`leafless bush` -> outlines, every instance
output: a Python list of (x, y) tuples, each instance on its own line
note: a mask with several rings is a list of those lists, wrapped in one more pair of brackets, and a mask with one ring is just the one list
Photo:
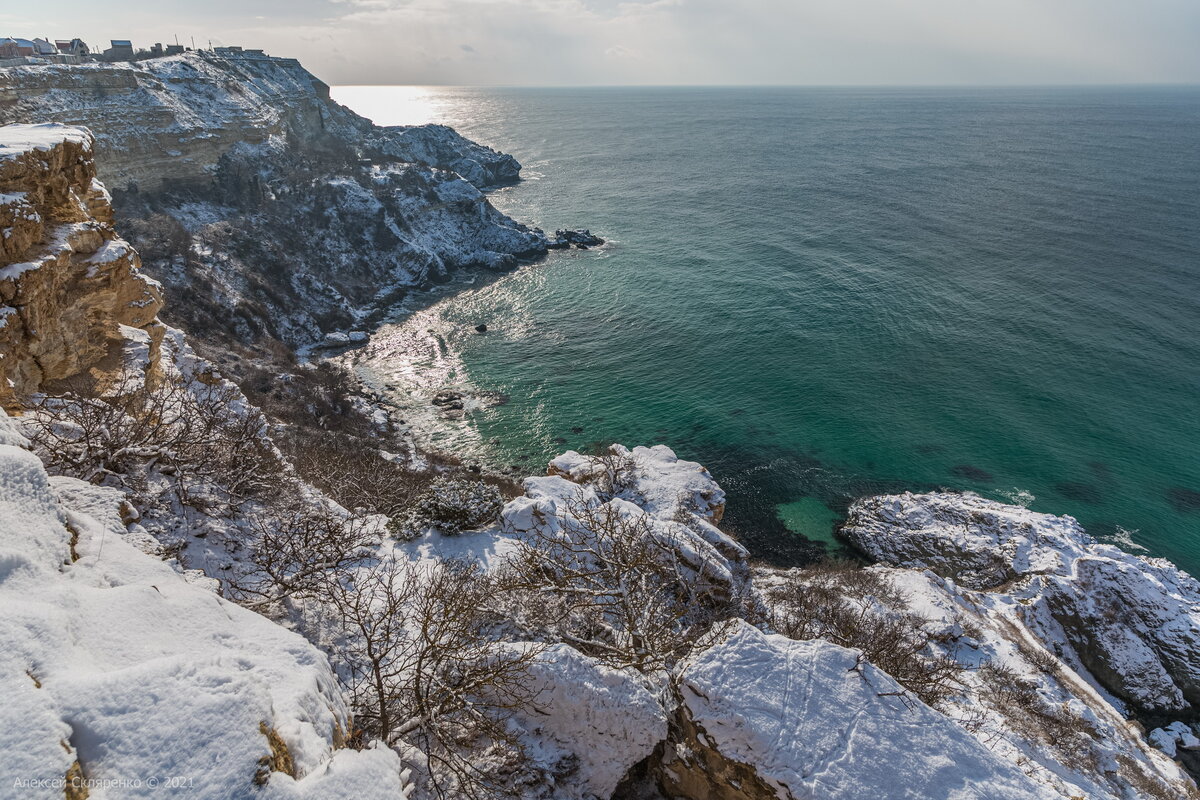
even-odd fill
[(222, 504), (229, 510), (268, 487), (282, 465), (266, 437), (266, 424), (260, 412), (242, 403), (237, 388), (225, 383), (186, 383), (178, 377), (151, 382), (131, 369), (120, 374), (109, 392), (100, 396), (78, 382), (61, 394), (39, 398), (22, 418), (23, 428), (51, 471), (96, 483), (114, 482), (125, 486), (145, 476), (153, 467), (176, 478), (174, 483), (183, 504)]
[(1015, 732), (1030, 742), (1044, 742), (1058, 752), (1063, 761), (1099, 777), (1103, 777), (1102, 756), (1093, 745), (1100, 733), (1093, 724), (1065, 704), (1052, 704), (1041, 698), (1035, 682), (1027, 680), (1007, 666), (992, 661), (982, 664), (978, 672), (982, 684), (981, 695), (987, 704), (1002, 714)]
[(517, 552), (510, 560), (505, 580), (509, 589), (531, 595), (522, 622), (542, 630), (611, 665), (652, 671), (676, 662), (714, 622), (728, 616), (734, 604), (709, 563), (685, 563), (677, 535), (654, 529), (652, 519), (645, 514), (631, 513), (611, 503), (590, 505), (580, 497), (555, 519), (548, 521), (524, 536)]
[(803, 640), (821, 638), (843, 646), (861, 650), (866, 660), (886, 672), (899, 683), (931, 706), (939, 706), (962, 687), (959, 677), (964, 668), (953, 659), (933, 652), (931, 645), (935, 640), (925, 628), (923, 619), (906, 609), (906, 598), (883, 573), (842, 562), (828, 562), (805, 570), (800, 578), (768, 591), (773, 610), (772, 627), (788, 637)]
[(332, 581), (372, 556), (380, 539), (362, 519), (342, 516), (326, 506), (299, 502), (290, 507), (275, 508), (253, 518), (250, 524), (252, 543), (239, 573), (230, 580), (231, 594), (251, 608), (265, 608), (288, 599), (321, 598)]
[(541, 652), (536, 646), (503, 644), (488, 634), (496, 619), (498, 582), (475, 565), (450, 560), (434, 564), (388, 561), (329, 582), (324, 599), (344, 628), (347, 637), (340, 656), (347, 669), (361, 734), (396, 746), (403, 740), (419, 747), (428, 759), (427, 774), (431, 789), (438, 797), (494, 797), (496, 775), (480, 764), (503, 761), (511, 765), (525, 761), (521, 744), (505, 724), (516, 710), (533, 706), (537, 693), (529, 680), (528, 667)]
[(599, 449), (588, 457), (595, 471), (595, 477), (592, 482), (594, 490), (605, 498), (610, 498), (633, 487), (639, 471), (636, 462), (631, 456), (618, 454), (610, 449)]
[(326, 360), (310, 366), (298, 367), (273, 364), (241, 367), (239, 382), (249, 399), (273, 420), (286, 426), (302, 430), (316, 429), (361, 438), (372, 438), (375, 433), (374, 423), (356, 399), (357, 380), (352, 372), (340, 363)]
[(294, 430), (279, 438), (281, 445), (289, 455), (298, 473), (306, 480), (329, 495), (344, 507), (397, 517), (414, 507), (436, 476), (432, 470), (418, 470), (383, 457), (374, 443), (326, 431)]

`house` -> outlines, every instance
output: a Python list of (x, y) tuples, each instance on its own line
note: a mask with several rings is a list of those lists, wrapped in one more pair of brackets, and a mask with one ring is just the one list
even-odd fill
[(48, 57), (58, 55), (57, 49), (53, 43), (47, 39), (36, 38), (32, 40), (35, 51), (34, 55), (41, 57)]
[(90, 52), (88, 45), (78, 38), (68, 40), (55, 40), (55, 46), (59, 53), (63, 55), (72, 55), (79, 56), (88, 55)]
[(103, 51), (103, 55), (105, 59), (114, 61), (121, 60), (133, 60), (135, 55), (131, 40), (110, 40), (111, 47)]
[(176, 44), (168, 44), (165, 48), (165, 55), (175, 55), (184, 53), (186, 48), (182, 45)]
[(15, 58), (33, 56), (37, 55), (37, 48), (31, 40), (10, 37), (0, 40), (0, 58)]

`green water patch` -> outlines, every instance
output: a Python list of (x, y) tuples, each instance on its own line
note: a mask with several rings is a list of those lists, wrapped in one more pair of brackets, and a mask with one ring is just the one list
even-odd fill
[(788, 530), (809, 540), (824, 544), (831, 554), (842, 547), (834, 534), (835, 527), (845, 519), (844, 515), (832, 509), (817, 497), (805, 497), (798, 500), (776, 506), (778, 516)]

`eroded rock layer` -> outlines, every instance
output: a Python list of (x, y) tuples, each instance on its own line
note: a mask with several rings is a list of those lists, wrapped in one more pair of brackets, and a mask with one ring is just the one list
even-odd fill
[(155, 318), (162, 304), (161, 286), (140, 273), (138, 254), (113, 230), (110, 197), (96, 177), (92, 135), (87, 130), (55, 124), (13, 125), (0, 128), (0, 395), (0, 403), (11, 408), (16, 400), (52, 382), (81, 377), (92, 379), (118, 367), (123, 327), (145, 330), (154, 349), (164, 330)]

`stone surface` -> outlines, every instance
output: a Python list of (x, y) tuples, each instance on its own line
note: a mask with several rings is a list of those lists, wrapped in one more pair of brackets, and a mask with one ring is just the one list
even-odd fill
[(79, 377), (98, 378), (119, 368), (119, 350), (129, 328), (148, 333), (152, 360), (164, 329), (156, 318), (163, 301), (160, 285), (140, 273), (138, 254), (113, 230), (109, 195), (95, 177), (92, 135), (84, 129), (49, 124), (0, 126), (0, 274), (0, 402), (11, 409), (18, 399), (55, 382)]
[(1194, 713), (1200, 700), (1200, 583), (1164, 559), (1144, 558), (1095, 541), (1070, 516), (1057, 517), (991, 501), (972, 494), (933, 493), (878, 497), (857, 502), (842, 532), (850, 542), (877, 561), (896, 566), (929, 569), (966, 587), (1003, 593), (1019, 601), (1028, 624), (1045, 641), (1069, 647), (1077, 659), (1106, 689), (1150, 716)]

